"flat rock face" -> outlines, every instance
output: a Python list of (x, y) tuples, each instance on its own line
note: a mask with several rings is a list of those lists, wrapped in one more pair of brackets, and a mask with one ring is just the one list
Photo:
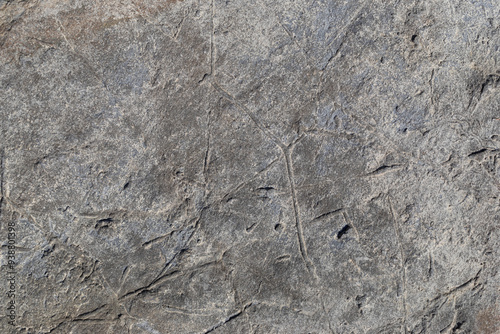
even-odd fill
[(106, 1), (0, 0), (0, 243), (2, 247), (0, 278), (0, 333), (174, 333), (336, 333), (465, 333), (500, 334), (500, 3), (492, 0), (409, 0), (339, 1), (287, 0), (283, 1), (203, 0), (165, 1), (141, 0)]

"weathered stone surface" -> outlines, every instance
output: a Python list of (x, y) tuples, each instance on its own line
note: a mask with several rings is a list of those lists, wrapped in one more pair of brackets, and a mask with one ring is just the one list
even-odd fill
[(329, 1), (296, 0), (276, 1), (208, 0), (160, 1), (144, 0), (104, 1), (0, 0), (0, 185), (1, 300), (0, 333), (469, 333), (500, 334), (499, 220), (500, 162), (500, 3), (491, 0)]

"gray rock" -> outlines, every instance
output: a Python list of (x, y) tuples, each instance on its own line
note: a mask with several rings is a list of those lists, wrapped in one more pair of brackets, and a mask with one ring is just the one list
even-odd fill
[(492, 0), (442, 1), (305, 1), (183, 0), (68, 1), (0, 0), (0, 155), (1, 333), (369, 333), (470, 333), (489, 334), (500, 333), (499, 214), (500, 168), (500, 4)]

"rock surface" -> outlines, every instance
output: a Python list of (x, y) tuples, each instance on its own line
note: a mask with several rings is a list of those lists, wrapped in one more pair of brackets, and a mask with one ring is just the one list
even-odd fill
[(363, 1), (289, 0), (279, 1), (205, 0), (161, 1), (145, 0), (76, 1), (2, 0), (0, 4), (0, 144), (1, 218), (0, 333), (287, 333), (465, 333), (500, 334), (500, 197), (500, 2), (491, 0), (383, 0)]

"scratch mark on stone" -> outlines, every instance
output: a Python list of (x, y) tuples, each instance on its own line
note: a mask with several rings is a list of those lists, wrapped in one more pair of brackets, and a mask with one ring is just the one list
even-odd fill
[(335, 37), (328, 45), (327, 47), (329, 48), (331, 46), (338, 36), (345, 32), (349, 27), (358, 17), (360, 13), (366, 6), (369, 2), (370, 1), (366, 1), (359, 6), (359, 7), (354, 13), (351, 20), (341, 28), (340, 28)]
[[(204, 316), (208, 316), (213, 315), (213, 309), (194, 309), (188, 310), (190, 309), (184, 309), (167, 305), (163, 307), (165, 307), (165, 311), (169, 313), (180, 314), (191, 315)], [(226, 310), (220, 310), (223, 311), (228, 311)]]
[(408, 316), (407, 303), (407, 298), (406, 275), (406, 261), (400, 230), (400, 228), (390, 199), (388, 195), (387, 198), (393, 220), (394, 228), (398, 243), (400, 252), (402, 277), (401, 279), (403, 288), (403, 324), (404, 328), (403, 332), (407, 334), (407, 320)]
[(263, 133), (268, 138), (274, 142), (281, 150), (285, 158), (287, 176), (288, 176), (291, 191), (293, 210), (294, 214), (300, 253), (308, 272), (312, 274), (317, 281), (318, 277), (313, 263), (309, 258), (307, 254), (307, 250), (303, 232), (302, 223), (299, 216), (298, 202), (297, 198), (291, 158), (291, 149), (295, 143), (297, 143), (303, 136), (299, 137), (295, 142), (288, 146), (286, 146), (267, 129), (250, 110), (236, 100), (230, 93), (226, 91), (214, 80), (211, 82), (212, 86), (228, 100), (238, 107), (245, 114), (250, 118)]
[(231, 315), (225, 319), (221, 321), (217, 324), (213, 326), (209, 329), (203, 332), (203, 334), (207, 334), (212, 332), (218, 328), (226, 324), (240, 316), (247, 308), (254, 304), (255, 303), (251, 302), (244, 305), (243, 308), (236, 312)]
[(311, 223), (324, 218), (329, 217), (336, 214), (341, 213), (344, 209), (342, 208), (338, 208), (340, 209), (335, 209), (319, 215), (311, 220), (310, 223)]
[(47, 333), (51, 333), (60, 327), (66, 324), (75, 322), (96, 323), (107, 323), (112, 324), (116, 322), (119, 318), (112, 319), (100, 318), (83, 318), (91, 315), (96, 313), (106, 307), (109, 304), (104, 304), (90, 311), (79, 314), (73, 317), (67, 316), (64, 318), (57, 321), (60, 322)]
[(143, 247), (147, 249), (151, 248), (152, 245), (163, 240), (168, 237), (170, 236), (173, 231), (168, 233), (154, 238), (145, 242), (140, 246)]
[(322, 309), (325, 317), (327, 318), (328, 328), (331, 334), (335, 334), (334, 330), (332, 329), (332, 325), (330, 319), (326, 310), (323, 298), (320, 298), (321, 302)]
[(380, 175), (385, 174), (392, 171), (397, 170), (401, 168), (401, 165), (399, 164), (395, 164), (391, 165), (383, 165), (368, 173), (364, 176), (376, 176)]
[(279, 147), (284, 150), (285, 146), (278, 138), (272, 134), (270, 130), (266, 128), (254, 114), (246, 107), (237, 101), (237, 99), (231, 94), (225, 90), (214, 80), (211, 83), (214, 88), (225, 98), (232, 103), (256, 124), (260, 131), (262, 131), (264, 135), (275, 143)]
[(211, 3), (211, 29), (210, 50), (210, 67), (211, 65), (210, 71), (210, 75), (215, 76), (215, 26), (214, 22), (215, 12), (215, 5), (214, 0), (212, 0)]
[(125, 283), (127, 278), (130, 271), (130, 267), (128, 266), (126, 266), (122, 272), (122, 274), (120, 280), (121, 281), (120, 288), (119, 287), (118, 291), (119, 293), (122, 289)]
[(427, 275), (428, 273), (428, 278), (430, 278), (433, 272), (433, 265), (432, 252), (430, 249), (428, 254), (429, 260), (429, 264), (428, 271)]
[(275, 259), (275, 261), (276, 263), (289, 261), (291, 257), (289, 254), (285, 254), (285, 255), (280, 256)]
[[(436, 311), (442, 307), (449, 299), (450, 296), (456, 297), (456, 294), (461, 291), (468, 287), (477, 281), (482, 270), (482, 267), (476, 274), (476, 275), (458, 286), (454, 287), (443, 293), (440, 293), (435, 297), (427, 303), (427, 305), (422, 309), (428, 311), (424, 313), (424, 318), (428, 316), (431, 320), (435, 315)], [(481, 287), (482, 284), (477, 284), (470, 290), (473, 291), (478, 287)], [(422, 317), (422, 312), (418, 314)]]
[(206, 133), (207, 141), (207, 145), (204, 158), (204, 162), (203, 173), (204, 177), (205, 185), (207, 185), (208, 179), (208, 167), (210, 155), (210, 143), (211, 135), (210, 131), (211, 123), (211, 110), (209, 110), (207, 117), (208, 118), (207, 125), (207, 135)]
[[(487, 148), (484, 148), (474, 151), (466, 156), (470, 157), (475, 158), (475, 157), (484, 153), (488, 151), (488, 149)], [(494, 151), (493, 149), (492, 151)]]
[[(308, 57), (307, 53), (297, 40), (295, 36), (292, 32), (287, 29), (281, 21), (277, 13), (273, 11), (272, 11), (274, 16), (281, 27), (289, 37), (290, 39), (302, 53), (307, 64), (310, 66)], [(259, 2), (259, 4), (265, 12), (269, 12), (269, 9), (265, 7), (262, 3)]]
[(214, 0), (212, 0), (211, 3), (211, 7), (210, 12), (211, 10), (210, 28), (211, 32), (210, 39), (210, 69), (209, 73), (205, 73), (202, 78), (198, 81), (198, 83), (202, 83), (203, 82), (207, 79), (215, 78), (215, 56), (216, 52), (215, 41), (215, 25), (214, 21), (215, 13), (215, 5)]
[(0, 153), (0, 218), (2, 214), (2, 211), (4, 197), (4, 157), (5, 153), (4, 150), (1, 150)]
[(225, 194), (219, 201), (226, 201), (226, 202), (230, 200), (232, 195), (238, 191), (243, 187), (248, 184), (254, 180), (261, 174), (267, 171), (273, 166), (281, 159), (279, 158), (275, 158), (272, 162), (268, 164), (265, 168), (258, 172), (257, 172), (246, 180), (241, 183), (232, 190)]
[(73, 320), (87, 320), (83, 317), (86, 317), (92, 315), (96, 313), (108, 305), (109, 304), (104, 304), (90, 311), (79, 314), (76, 316), (75, 316)]
[(298, 202), (296, 193), (294, 177), (292, 164), (291, 159), (291, 153), (290, 148), (286, 147), (283, 151), (285, 158), (287, 173), (289, 181), (291, 192), (294, 215), (296, 227), (297, 236), (299, 245), (300, 255), (306, 266), (307, 272), (312, 273), (315, 280), (318, 277), (313, 263), (309, 258), (307, 253), (307, 249), (304, 236), (302, 223), (299, 214)]
[(65, 34), (65, 30), (62, 24), (58, 18), (56, 18), (56, 22), (57, 21), (60, 28), (61, 34), (66, 42), (73, 52), (75, 52), (75, 50), (74, 46), (70, 43)]
[(173, 39), (176, 41), (182, 29), (183, 24), (185, 20), (188, 15), (186, 12), (186, 15), (183, 16), (181, 20), (177, 26), (177, 29), (173, 36)]
[(453, 299), (453, 304), (454, 314), (453, 318), (448, 325), (444, 327), (444, 328), (440, 330), (440, 333), (442, 333), (452, 328), (456, 323), (457, 317), (456, 300), (456, 296), (454, 296)]
[(482, 267), (476, 274), (476, 275), (460, 285), (453, 288), (441, 295), (442, 296), (448, 296), (465, 288), (471, 284), (472, 283), (476, 282), (482, 270)]
[(434, 104), (435, 106), (433, 82), (435, 71), (435, 69), (432, 69), (431, 74), (431, 76), (429, 80), (430, 92), (429, 96), (430, 102), (430, 113), (433, 114), (434, 114), (435, 111)]
[(168, 278), (173, 278), (177, 277), (180, 273), (180, 272), (176, 270), (171, 272), (170, 272), (163, 275), (157, 278), (147, 285), (128, 292), (119, 297), (118, 300), (122, 300), (132, 296), (136, 296), (140, 294), (145, 291), (147, 291), (157, 285), (164, 281)]
[(154, 282), (161, 278), (165, 272), (169, 269), (171, 264), (173, 264), (177, 257), (188, 250), (185, 246), (189, 241), (192, 235), (193, 235), (195, 231), (193, 228), (193, 231), (187, 241), (181, 246), (179, 250), (177, 250), (173, 256), (167, 261), (162, 269), (156, 277), (152, 282)]
[[(171, 259), (167, 261), (163, 268), (157, 276), (148, 284), (142, 287), (126, 293), (117, 299), (122, 300), (131, 296), (135, 296), (142, 293), (142, 292), (146, 291), (168, 279), (176, 277), (182, 273), (178, 270), (168, 271), (170, 268), (170, 266), (177, 257), (188, 250), (185, 247), (190, 241), (197, 230), (199, 226), (199, 222), (201, 219), (202, 212), (199, 217), (196, 221), (192, 232), (182, 247), (174, 255)], [(217, 261), (210, 261), (194, 267), (187, 270), (192, 271), (208, 266), (213, 265), (217, 263)], [(203, 212), (206, 208), (201, 211)]]
[(347, 225), (348, 226), (352, 226), (355, 232), (357, 237), (358, 243), (360, 243), (360, 237), (357, 229), (355, 224), (349, 219), (346, 212), (342, 212), (342, 215)]
[(323, 75), (328, 66), (333, 62), (333, 60), (337, 59), (340, 54), (340, 51), (344, 44), (346, 37), (344, 37), (341, 42), (340, 44), (335, 51), (336, 52), (332, 52), (332, 54), (325, 64), (321, 69), (321, 80), (323, 77)]

